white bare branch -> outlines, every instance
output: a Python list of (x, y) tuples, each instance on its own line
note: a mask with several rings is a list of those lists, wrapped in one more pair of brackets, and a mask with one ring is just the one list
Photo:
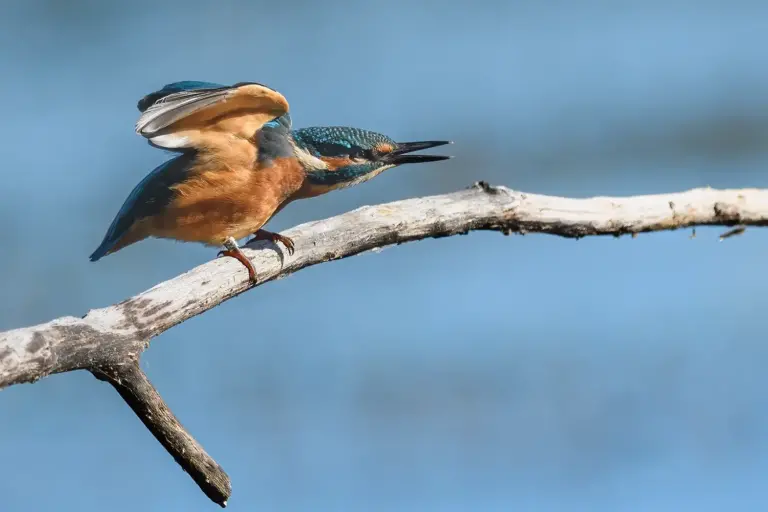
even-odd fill
[[(243, 249), (256, 267), (260, 283), (280, 278), (312, 265), (403, 242), (461, 234), (476, 230), (494, 230), (504, 233), (544, 233), (573, 238), (596, 235), (621, 235), (707, 225), (740, 226), (730, 234), (743, 232), (743, 226), (768, 226), (768, 190), (758, 189), (727, 190), (697, 189), (679, 193), (626, 197), (598, 197), (579, 199), (529, 194), (479, 183), (468, 189), (449, 194), (418, 198), (362, 208), (331, 218), (304, 224), (282, 233), (295, 241), (295, 255), (289, 256), (269, 242), (257, 242)], [(151, 415), (145, 412), (168, 409), (135, 364), (152, 337), (251, 288), (244, 266), (230, 257), (213, 260), (118, 304), (91, 311), (82, 318), (64, 317), (42, 324), (0, 333), (0, 389), (13, 384), (35, 381), (50, 374), (84, 369), (111, 383), (120, 391), (140, 418), (187, 471), (198, 471), (192, 475), (210, 498), (224, 506), (229, 495), (229, 479), (184, 430), (171, 413)], [(213, 491), (203, 486), (205, 479), (220, 482)], [(154, 417), (165, 418), (169, 424), (153, 425)]]

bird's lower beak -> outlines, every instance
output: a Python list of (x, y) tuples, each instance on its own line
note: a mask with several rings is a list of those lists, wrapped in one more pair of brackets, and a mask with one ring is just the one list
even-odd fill
[(421, 163), (445, 160), (452, 158), (451, 156), (435, 155), (415, 155), (409, 154), (413, 152), (453, 143), (450, 141), (422, 141), (418, 142), (411, 142), (397, 143), (397, 148), (385, 156), (390, 163), (397, 165), (412, 163)]

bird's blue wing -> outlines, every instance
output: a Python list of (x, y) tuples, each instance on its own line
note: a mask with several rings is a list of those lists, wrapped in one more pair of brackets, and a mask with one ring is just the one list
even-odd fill
[(90, 257), (90, 261), (96, 261), (107, 254), (120, 240), (137, 220), (158, 214), (166, 207), (174, 196), (174, 192), (170, 187), (184, 180), (188, 174), (195, 157), (195, 153), (185, 153), (162, 164), (145, 177), (131, 192), (111, 224), (101, 244)]

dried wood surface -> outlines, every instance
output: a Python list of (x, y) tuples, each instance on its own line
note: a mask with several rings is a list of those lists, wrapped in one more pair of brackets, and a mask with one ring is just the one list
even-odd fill
[[(724, 190), (696, 189), (678, 193), (627, 197), (598, 197), (578, 199), (524, 193), (479, 182), (469, 188), (449, 194), (411, 199), (358, 209), (332, 218), (304, 224), (282, 233), (294, 239), (296, 250), (291, 257), (270, 242), (257, 242), (243, 248), (257, 270), (260, 283), (280, 278), (306, 267), (390, 245), (434, 237), (450, 236), (476, 230), (492, 230), (504, 233), (543, 233), (572, 238), (599, 235), (617, 236), (708, 225), (737, 226), (727, 236), (751, 226), (768, 225), (768, 190), (756, 189)], [(85, 369), (114, 387), (154, 435), (213, 502), (225, 506), (231, 492), (229, 477), (182, 427), (140, 369), (137, 361), (152, 337), (253, 287), (248, 281), (245, 268), (232, 258), (218, 258), (117, 304), (89, 311), (84, 317), (62, 317), (43, 324), (0, 333), (0, 389), (14, 384), (32, 382), (51, 374)]]

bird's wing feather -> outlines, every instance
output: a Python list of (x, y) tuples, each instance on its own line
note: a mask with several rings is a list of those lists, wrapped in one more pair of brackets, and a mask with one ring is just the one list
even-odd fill
[(185, 91), (164, 96), (144, 111), (137, 122), (136, 129), (141, 135), (150, 136), (171, 125), (177, 121), (226, 98), (229, 90), (207, 90)]
[(150, 105), (146, 105), (136, 125), (136, 132), (162, 147), (172, 148), (204, 146), (207, 138), (214, 133), (225, 133), (244, 138), (249, 138), (266, 123), (288, 112), (288, 102), (282, 94), (260, 84), (252, 83), (245, 83), (227, 87), (212, 88), (206, 87), (188, 88), (160, 96)]
[(91, 261), (96, 261), (111, 251), (120, 240), (130, 229), (136, 221), (161, 213), (171, 200), (174, 194), (170, 187), (183, 181), (188, 175), (195, 157), (194, 153), (185, 153), (160, 165), (144, 178), (132, 191), (113, 220), (101, 244), (90, 257)]
[(161, 89), (148, 94), (138, 101), (137, 107), (140, 112), (144, 112), (149, 107), (155, 103), (160, 99), (175, 93), (205, 89), (222, 89), (228, 87), (225, 85), (211, 82), (193, 81), (181, 81), (168, 84)]

